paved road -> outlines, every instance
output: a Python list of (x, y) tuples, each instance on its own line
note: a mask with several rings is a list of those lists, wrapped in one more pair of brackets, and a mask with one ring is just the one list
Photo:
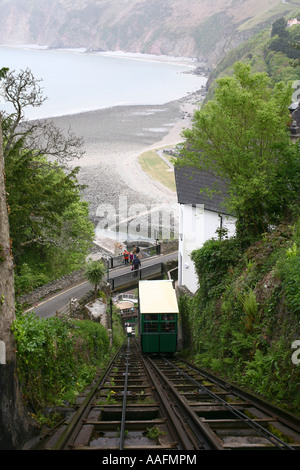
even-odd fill
[[(93, 286), (87, 281), (83, 281), (67, 288), (45, 299), (26, 311), (34, 311), (37, 316), (41, 318), (47, 318), (53, 316), (56, 311), (64, 307), (73, 298), (79, 299), (85, 295), (89, 291), (93, 289)], [(155, 256), (142, 260), (142, 267), (148, 266), (168, 261), (177, 259), (178, 255), (178, 252), (173, 252), (168, 254)], [(113, 278), (130, 271), (131, 267), (129, 266), (122, 266), (109, 270), (109, 277)]]

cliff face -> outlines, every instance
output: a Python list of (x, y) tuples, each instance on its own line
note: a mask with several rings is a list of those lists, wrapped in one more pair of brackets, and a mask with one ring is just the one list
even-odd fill
[(261, 23), (266, 21), (270, 23), (278, 16), (291, 9), (287, 4), (284, 10), (278, 0), (215, 0), (141, 0), (45, 0), (41, 1), (37, 0), (0, 0), (0, 44), (41, 44), (53, 47), (82, 47), (94, 50), (117, 50), (190, 57), (212, 57), (213, 63), (220, 55), (250, 36), (255, 32)]

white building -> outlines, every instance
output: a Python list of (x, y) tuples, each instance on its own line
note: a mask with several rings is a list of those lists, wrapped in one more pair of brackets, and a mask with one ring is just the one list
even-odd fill
[[(186, 167), (175, 167), (175, 176), (178, 202), (179, 204), (179, 243), (178, 266), (178, 286), (185, 286), (194, 294), (198, 288), (198, 280), (193, 261), (190, 259), (191, 252), (202, 247), (204, 242), (212, 238), (218, 238), (216, 231), (221, 228), (228, 230), (228, 237), (235, 235), (235, 218), (230, 215), (223, 206), (224, 199), (226, 192), (225, 184), (221, 185), (214, 177), (206, 172), (202, 172)], [(210, 197), (205, 193), (201, 192), (201, 188), (215, 188), (217, 183), (219, 193)]]
[(300, 24), (300, 20), (299, 22), (297, 18), (292, 18), (288, 20), (287, 23), (287, 27), (292, 27), (292, 26)]

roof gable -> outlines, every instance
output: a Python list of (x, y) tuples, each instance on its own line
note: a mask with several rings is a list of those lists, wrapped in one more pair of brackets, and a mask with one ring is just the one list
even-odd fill
[[(224, 203), (227, 193), (225, 184), (212, 175), (205, 171), (201, 171), (191, 167), (176, 166), (174, 167), (177, 193), (178, 203), (182, 204), (199, 205), (204, 205), (204, 209), (216, 212), (221, 212), (225, 214), (230, 215), (229, 211), (225, 208)], [(217, 192), (210, 195), (200, 190), (203, 188), (207, 188), (210, 190), (217, 190)]]
[(139, 281), (139, 306), (141, 314), (152, 313), (178, 313), (178, 306), (176, 294), (173, 284), (171, 280), (147, 280), (143, 281)]

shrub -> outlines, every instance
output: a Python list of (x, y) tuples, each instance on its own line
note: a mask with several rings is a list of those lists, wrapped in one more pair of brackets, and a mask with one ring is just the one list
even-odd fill
[(30, 406), (36, 411), (44, 407), (62, 402), (66, 396), (70, 399), (75, 397), (91, 380), (95, 374), (97, 368), (105, 361), (109, 348), (107, 331), (101, 324), (88, 321), (74, 321), (67, 318), (61, 319), (54, 317), (46, 319), (40, 319), (32, 313), (18, 315), (12, 327), (17, 343), (18, 372), (23, 394)]
[(300, 292), (299, 288), (300, 282), (300, 221), (297, 222), (294, 227), (293, 237), (288, 248), (284, 252), (277, 264), (279, 277), (282, 283), (283, 289), (282, 293), (285, 297), (288, 307), (292, 312), (299, 315), (300, 313)]
[(201, 249), (192, 253), (199, 279), (200, 286), (193, 298), (181, 297), (179, 304), (184, 324), (184, 332), (188, 332), (189, 347), (185, 344), (186, 350), (197, 364), (213, 371), (234, 382), (246, 387), (295, 413), (300, 413), (299, 385), (300, 381), (300, 372), (299, 365), (292, 362), (292, 343), (300, 337), (299, 321), (300, 305), (300, 221), (293, 227), (283, 225), (276, 228), (272, 233), (264, 234), (261, 240), (252, 245), (242, 254), (234, 240), (215, 241), (210, 239)]
[(49, 280), (48, 278), (41, 270), (36, 272), (26, 263), (24, 262), (19, 269), (19, 273), (15, 275), (15, 289), (18, 294), (23, 294), (31, 291), (38, 287), (39, 287), (47, 283)]
[(235, 265), (241, 257), (240, 247), (238, 241), (234, 238), (223, 240), (223, 241), (212, 239), (205, 242), (202, 248), (192, 252), (191, 257), (195, 265), (196, 272), (199, 280), (200, 290), (204, 300), (208, 300), (217, 297), (221, 292), (224, 287), (224, 282), (230, 267)]

